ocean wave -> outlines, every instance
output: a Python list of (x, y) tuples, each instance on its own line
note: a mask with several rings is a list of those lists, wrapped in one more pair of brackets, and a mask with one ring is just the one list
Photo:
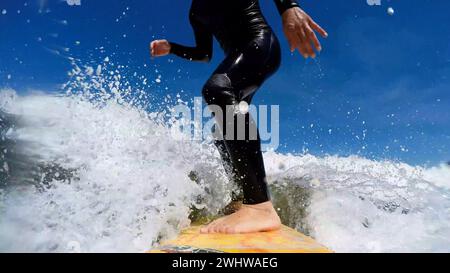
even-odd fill
[[(368, 160), (357, 156), (344, 157), (332, 156), (321, 158), (310, 155), (295, 156), (270, 153), (265, 158), (271, 181), (301, 185), (303, 189), (310, 189), (301, 200), (307, 203), (301, 214), (305, 215), (295, 223), (295, 228), (308, 233), (325, 245), (338, 252), (448, 252), (450, 241), (450, 195), (446, 178), (450, 173), (450, 168), (446, 165), (430, 168), (409, 165), (397, 162)], [(298, 211), (291, 209), (292, 205), (300, 208), (306, 204), (289, 203), (287, 219), (295, 218)], [(291, 190), (287, 195), (296, 193)]]

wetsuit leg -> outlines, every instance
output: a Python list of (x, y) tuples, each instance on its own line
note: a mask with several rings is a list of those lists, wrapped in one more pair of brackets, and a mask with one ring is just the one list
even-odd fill
[[(257, 204), (270, 200), (270, 196), (268, 191), (259, 135), (254, 121), (249, 113), (235, 113), (232, 120), (226, 120), (227, 112), (234, 109), (226, 106), (236, 105), (244, 99), (249, 105), (254, 94), (264, 81), (278, 69), (280, 62), (280, 51), (279, 44), (275, 36), (270, 32), (266, 32), (239, 50), (230, 53), (215, 71), (205, 85), (202, 94), (209, 106), (216, 105), (222, 109), (224, 119), (220, 120), (216, 115), (217, 123), (222, 124), (217, 128), (221, 129), (222, 140), (215, 141), (222, 153), (222, 157), (230, 163), (234, 180), (242, 186), (245, 204)], [(234, 136), (227, 135), (226, 128), (231, 121), (234, 125)], [(246, 133), (244, 140), (237, 139), (237, 132), (244, 129)], [(245, 118), (245, 128), (238, 128), (237, 120)], [(248, 132), (257, 132), (256, 139), (251, 137)]]
[[(233, 166), (233, 163), (230, 158), (230, 155), (227, 149), (225, 142), (223, 138), (219, 138), (221, 139), (216, 139), (215, 138), (214, 143), (218, 150), (221, 157), (224, 168), (227, 175), (229, 179), (237, 182), (240, 187), (241, 185), (241, 191), (242, 189), (242, 182), (235, 178), (235, 174), (234, 170), (238, 167), (237, 166)], [(244, 197), (243, 196), (243, 191), (235, 192), (233, 190), (232, 194), (232, 198), (231, 196), (232, 201), (243, 201)], [(248, 96), (244, 99), (249, 105), (254, 94), (254, 93)], [(213, 132), (218, 129), (213, 128), (212, 132)]]

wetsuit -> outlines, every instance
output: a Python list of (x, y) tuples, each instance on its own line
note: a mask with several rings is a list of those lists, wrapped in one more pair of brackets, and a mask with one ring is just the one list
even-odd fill
[[(235, 181), (241, 185), (243, 190), (243, 204), (255, 204), (270, 201), (270, 196), (268, 191), (259, 135), (255, 123), (250, 114), (240, 111), (235, 111), (236, 108), (226, 106), (235, 106), (244, 101), (249, 104), (256, 90), (261, 86), (263, 82), (277, 70), (280, 64), (280, 46), (278, 40), (262, 15), (258, 0), (193, 0), (190, 11), (190, 21), (194, 31), (196, 46), (192, 47), (184, 46), (171, 42), (171, 53), (193, 61), (208, 61), (212, 58), (213, 36), (217, 39), (225, 53), (225, 58), (217, 68), (203, 87), (202, 94), (204, 99), (210, 107), (214, 104), (222, 109), (223, 115), (220, 119), (216, 114), (216, 122), (221, 125), (217, 129), (223, 138), (216, 139), (215, 143), (221, 154), (226, 169)], [(291, 7), (298, 6), (295, 0), (274, 0), (280, 14)], [(238, 138), (237, 118), (245, 119), (245, 138)], [(234, 125), (233, 135), (227, 134), (227, 129), (230, 122)], [(226, 119), (228, 111), (233, 111), (233, 119)], [(256, 137), (251, 137), (249, 132), (256, 132)]]

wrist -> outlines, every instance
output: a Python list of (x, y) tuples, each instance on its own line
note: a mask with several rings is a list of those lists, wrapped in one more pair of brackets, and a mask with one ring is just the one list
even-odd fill
[(284, 18), (288, 17), (298, 9), (299, 11), (300, 9), (300, 7), (298, 6), (293, 6), (289, 8), (285, 9), (281, 15), (282, 19), (286, 19)]
[(293, 1), (292, 2), (287, 4), (283, 6), (278, 8), (279, 10), (280, 15), (283, 16), (288, 13), (290, 13), (286, 11), (291, 11), (296, 8), (299, 8), (299, 6), (297, 2)]

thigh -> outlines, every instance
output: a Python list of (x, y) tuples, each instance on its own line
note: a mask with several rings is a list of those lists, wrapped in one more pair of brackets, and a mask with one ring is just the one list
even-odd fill
[(228, 78), (234, 90), (234, 93), (239, 100), (251, 100), (251, 98), (255, 92), (263, 83), (270, 76), (277, 70), (280, 64), (281, 54), (279, 44), (277, 39), (273, 34), (268, 32), (261, 36), (261, 37), (250, 42), (241, 49), (229, 54), (219, 66), (214, 73), (221, 74), (225, 74)]
[(233, 53), (227, 56), (223, 62), (217, 68), (214, 73), (216, 75), (220, 74), (225, 76), (229, 79), (232, 89), (232, 91), (238, 100), (250, 100), (255, 91), (260, 87), (264, 80), (264, 74), (262, 70), (264, 63), (256, 58), (254, 57), (255, 53), (248, 50), (244, 50), (246, 51)]

